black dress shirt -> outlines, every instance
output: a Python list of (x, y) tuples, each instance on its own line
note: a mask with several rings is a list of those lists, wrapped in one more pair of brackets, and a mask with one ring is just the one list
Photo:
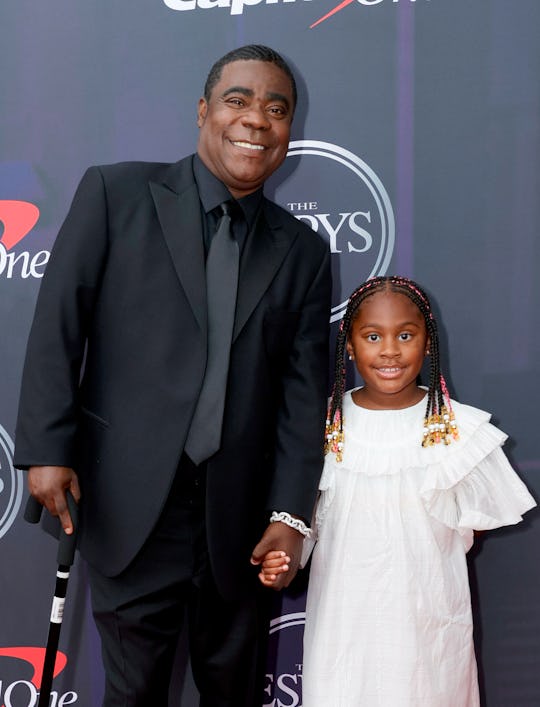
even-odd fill
[(204, 232), (204, 239), (205, 253), (208, 253), (211, 237), (216, 230), (221, 211), (217, 208), (225, 201), (231, 201), (232, 230), (241, 254), (249, 235), (254, 227), (262, 201), (263, 193), (262, 187), (250, 194), (239, 199), (234, 199), (225, 185), (208, 169), (199, 156), (195, 154), (193, 162), (194, 174), (199, 194)]

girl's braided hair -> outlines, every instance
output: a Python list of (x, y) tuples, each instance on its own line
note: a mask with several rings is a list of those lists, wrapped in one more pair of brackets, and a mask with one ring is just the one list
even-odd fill
[(346, 346), (353, 322), (360, 306), (366, 298), (378, 292), (391, 291), (405, 295), (416, 305), (423, 316), (430, 345), (430, 374), (422, 443), (424, 447), (438, 443), (442, 440), (446, 444), (459, 437), (446, 383), (441, 371), (438, 330), (429, 299), (424, 290), (413, 280), (400, 276), (373, 277), (358, 287), (350, 296), (345, 314), (340, 324), (337, 340), (335, 356), (335, 382), (330, 400), (326, 424), (325, 453), (332, 452), (336, 454), (337, 461), (341, 461), (344, 441), (343, 424), (343, 399), (346, 383), (346, 369), (345, 362)]

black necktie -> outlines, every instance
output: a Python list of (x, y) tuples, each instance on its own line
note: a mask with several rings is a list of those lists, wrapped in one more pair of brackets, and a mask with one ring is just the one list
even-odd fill
[(208, 342), (207, 365), (203, 383), (185, 446), (186, 453), (197, 465), (211, 456), (220, 448), (223, 417), (232, 334), (235, 314), (239, 264), (239, 248), (231, 230), (230, 202), (225, 202), (220, 205), (223, 212), (210, 245), (206, 265), (206, 278), (208, 317)]

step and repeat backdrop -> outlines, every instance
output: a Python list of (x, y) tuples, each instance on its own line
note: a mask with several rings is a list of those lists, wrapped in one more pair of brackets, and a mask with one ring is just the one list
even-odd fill
[[(369, 275), (397, 273), (414, 277), (431, 292), (441, 317), (444, 360), (454, 397), (493, 412), (495, 422), (510, 435), (508, 450), (514, 465), (537, 499), (540, 495), (539, 409), (540, 393), (540, 238), (540, 5), (534, 0), (174, 0), (47, 0), (3, 0), (1, 7), (0, 122), (0, 706), (29, 707), (35, 705), (54, 583), (56, 542), (21, 518), (26, 495), (24, 474), (12, 468), (13, 440), (23, 356), (35, 300), (54, 240), (81, 175), (88, 165), (128, 160), (174, 161), (194, 150), (197, 141), (196, 108), (209, 65), (228, 50), (246, 43), (266, 43), (284, 54), (294, 68), (299, 82), (299, 102), (287, 161), (267, 186), (267, 194), (326, 237), (333, 257), (334, 293), (330, 316), (333, 338), (350, 291)], [(539, 516), (534, 510), (521, 525), (483, 535), (470, 553), (470, 574), (476, 624), (476, 642), (484, 703), (490, 707), (537, 707), (540, 703)], [(85, 564), (77, 560), (72, 574), (60, 644), (65, 664), (58, 666), (51, 706), (96, 707), (102, 699), (102, 676), (98, 639), (90, 616)], [(284, 596), (275, 599), (266, 684), (260, 707), (295, 707), (301, 703), (305, 576)], [(193, 707), (197, 703), (184, 648), (180, 643), (171, 704)]]

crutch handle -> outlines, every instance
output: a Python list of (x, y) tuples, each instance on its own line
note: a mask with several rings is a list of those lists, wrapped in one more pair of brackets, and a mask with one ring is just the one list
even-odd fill
[(33, 496), (29, 496), (25, 508), (24, 515), (24, 519), (28, 522), (33, 524), (37, 524), (41, 517), (43, 507)]
[[(78, 525), (78, 507), (71, 493), (67, 490), (66, 495), (67, 503), (73, 525), (73, 533), (69, 535), (62, 531), (60, 533), (57, 559), (58, 565), (69, 566), (73, 564), (76, 545), (76, 536)], [(42, 514), (43, 507), (33, 496), (29, 496), (26, 505), (24, 513), (25, 521), (35, 524), (39, 522)]]

